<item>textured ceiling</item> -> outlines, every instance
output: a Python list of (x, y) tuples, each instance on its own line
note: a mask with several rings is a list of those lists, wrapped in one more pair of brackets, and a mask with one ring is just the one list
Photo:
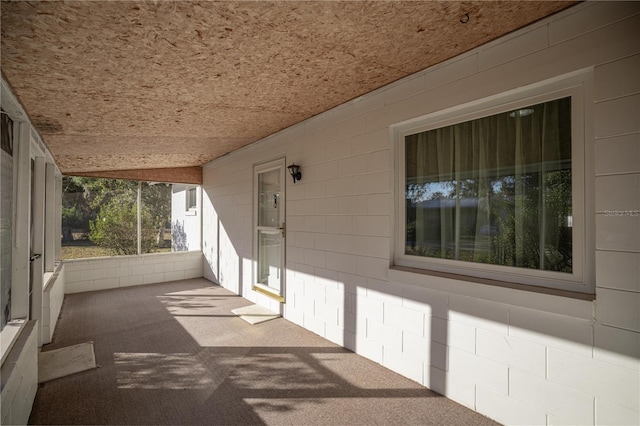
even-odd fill
[(504, 2), (330, 2), (310, 1), (254, 2), (234, 1), (216, 2), (78, 1), (70, 2), (1, 1), (1, 68), (64, 174), (132, 169), (176, 168), (198, 166), (358, 96), (464, 52), (542, 18), (575, 3), (550, 1)]

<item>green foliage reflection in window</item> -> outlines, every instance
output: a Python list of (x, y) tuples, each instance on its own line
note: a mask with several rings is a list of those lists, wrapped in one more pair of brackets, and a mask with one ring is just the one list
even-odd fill
[(405, 136), (405, 188), (406, 218), (405, 255), (439, 258), (568, 273), (572, 273), (571, 98), (567, 97), (456, 124)]

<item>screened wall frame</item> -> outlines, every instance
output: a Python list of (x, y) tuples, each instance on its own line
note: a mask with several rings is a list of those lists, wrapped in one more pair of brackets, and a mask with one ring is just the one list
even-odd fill
[[(419, 269), (426, 273), (432, 271), (439, 274), (446, 273), (464, 276), (469, 279), (493, 280), (504, 283), (527, 286), (533, 286), (584, 293), (594, 294), (595, 268), (595, 209), (592, 198), (585, 194), (593, 194), (593, 151), (592, 108), (592, 69), (586, 69), (510, 91), (435, 112), (391, 126), (390, 131), (395, 161), (393, 265)], [(568, 97), (571, 99), (571, 147), (572, 239), (573, 267), (571, 273), (566, 273), (499, 265), (412, 255), (406, 253), (407, 235), (405, 137), (509, 111), (517, 111), (525, 107)]]

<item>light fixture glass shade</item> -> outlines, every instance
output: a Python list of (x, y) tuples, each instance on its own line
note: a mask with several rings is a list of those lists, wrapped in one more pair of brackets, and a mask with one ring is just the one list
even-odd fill
[(293, 179), (294, 184), (297, 180), (301, 180), (301, 178), (300, 165), (292, 164), (287, 167)]
[(521, 117), (525, 117), (530, 115), (534, 113), (534, 110), (531, 108), (523, 108), (515, 111), (513, 111), (508, 115), (512, 118)]

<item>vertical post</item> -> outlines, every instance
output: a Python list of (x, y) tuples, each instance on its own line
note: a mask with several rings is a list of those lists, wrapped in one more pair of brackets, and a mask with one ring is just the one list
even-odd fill
[(142, 182), (138, 180), (137, 203), (137, 254), (140, 255), (141, 253), (141, 192)]
[(30, 255), (41, 255), (31, 261), (31, 272), (32, 294), (30, 319), (38, 320), (38, 347), (42, 346), (43, 288), (44, 260), (42, 256), (45, 248), (45, 158), (38, 155), (35, 159), (33, 192), (31, 199), (33, 216), (32, 221), (31, 248)]
[(55, 221), (54, 244), (55, 248), (54, 251), (54, 257), (55, 261), (61, 261), (61, 252), (62, 218), (62, 191), (63, 187), (62, 176), (59, 172), (56, 172), (55, 181), (55, 205), (54, 209), (55, 213)]
[(12, 275), (11, 314), (11, 319), (24, 318), (29, 318), (29, 272), (30, 220), (30, 198), (31, 194), (30, 183), (30, 125), (26, 122), (14, 123), (14, 135), (17, 135), (15, 146), (17, 153), (14, 152), (14, 219)]
[(55, 237), (57, 228), (56, 223), (56, 203), (57, 197), (56, 186), (55, 165), (52, 163), (46, 163), (45, 174), (45, 225), (44, 230), (45, 234), (44, 257), (44, 270), (50, 272), (54, 270), (55, 256)]
[(203, 247), (202, 228), (203, 230), (203, 190), (200, 185), (197, 190), (196, 202), (197, 208), (197, 214), (199, 217), (199, 229), (197, 234), (198, 238), (198, 242), (197, 249), (202, 251)]

